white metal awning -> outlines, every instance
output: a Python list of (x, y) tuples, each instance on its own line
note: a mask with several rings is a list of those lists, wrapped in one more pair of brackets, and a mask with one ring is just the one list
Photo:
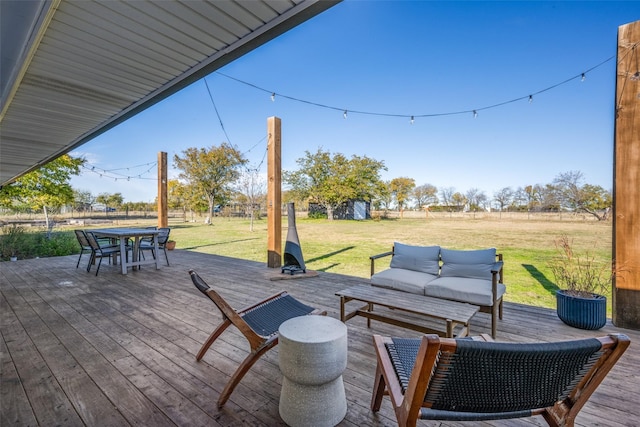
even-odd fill
[(0, 186), (5, 184), (73, 149), (239, 57), (336, 4), (341, 0), (251, 0), (181, 1), (7, 0), (0, 0), (0, 74), (1, 88), (0, 133)]

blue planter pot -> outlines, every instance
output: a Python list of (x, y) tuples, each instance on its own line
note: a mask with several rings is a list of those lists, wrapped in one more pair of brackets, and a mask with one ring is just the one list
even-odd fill
[(563, 290), (556, 291), (557, 309), (557, 316), (566, 324), (573, 327), (589, 330), (596, 330), (602, 328), (606, 323), (606, 297), (598, 294), (592, 294), (593, 298), (588, 298), (570, 295)]

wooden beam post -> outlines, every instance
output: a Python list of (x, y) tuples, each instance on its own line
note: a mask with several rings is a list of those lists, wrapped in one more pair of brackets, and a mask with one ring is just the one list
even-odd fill
[(640, 108), (640, 20), (619, 27), (617, 57), (615, 118), (613, 212), (613, 257), (617, 267), (625, 270), (614, 281), (612, 298), (613, 310), (613, 323), (619, 327), (640, 330)]
[(167, 172), (167, 152), (158, 152), (158, 164), (157, 168), (158, 172), (158, 191), (157, 198), (158, 220), (158, 227), (168, 227), (168, 195)]
[(277, 117), (269, 117), (267, 121), (267, 173), (268, 177), (267, 200), (268, 244), (267, 264), (269, 268), (277, 268), (281, 267), (282, 253), (282, 242), (281, 233), (282, 227), (281, 218), (282, 214), (281, 203), (281, 119)]

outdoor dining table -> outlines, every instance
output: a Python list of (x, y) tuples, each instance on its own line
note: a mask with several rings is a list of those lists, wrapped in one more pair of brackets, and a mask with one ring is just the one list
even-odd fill
[(126, 254), (126, 248), (128, 239), (133, 239), (134, 243), (131, 260), (121, 256), (121, 266), (122, 274), (127, 275), (128, 266), (134, 268), (146, 264), (154, 264), (158, 270), (158, 258), (156, 255), (153, 260), (139, 260), (138, 258), (140, 243), (141, 239), (145, 237), (153, 237), (154, 253), (158, 254), (158, 238), (159, 230), (148, 228), (106, 228), (91, 230), (92, 233), (98, 237), (104, 237), (119, 240), (121, 254)]

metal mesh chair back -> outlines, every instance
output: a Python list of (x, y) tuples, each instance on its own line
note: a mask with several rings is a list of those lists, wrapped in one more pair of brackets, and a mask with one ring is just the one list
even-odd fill
[[(440, 352), (425, 399), (425, 405), (435, 410), (488, 413), (514, 412), (549, 407), (564, 399), (601, 355), (601, 344), (596, 338), (563, 342), (530, 344), (485, 342), (458, 340), (455, 352)], [(394, 344), (387, 347), (396, 367), (396, 371), (402, 387), (406, 390), (420, 344), (420, 340), (394, 339)]]
[(98, 242), (97, 239), (93, 233), (87, 231), (86, 235), (87, 241), (92, 249), (99, 252), (101, 251), (101, 247)]
[(74, 230), (74, 232), (79, 243), (82, 249), (91, 249), (91, 247), (84, 230)]
[(163, 246), (164, 246), (169, 239), (170, 229), (171, 228), (158, 228), (158, 245)]

